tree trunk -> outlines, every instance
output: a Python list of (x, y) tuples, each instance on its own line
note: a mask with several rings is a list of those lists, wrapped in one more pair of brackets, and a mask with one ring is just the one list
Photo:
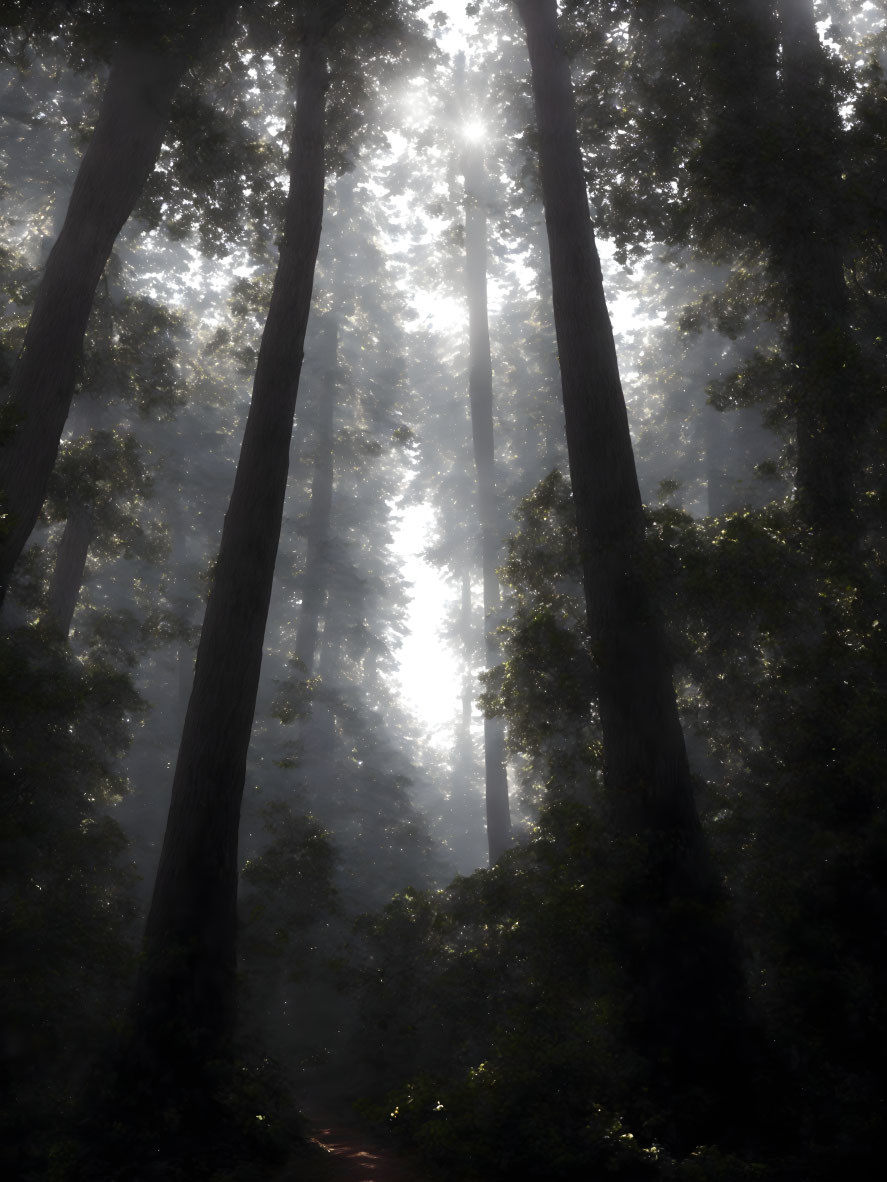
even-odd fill
[[(295, 656), (302, 662), (304, 675), (310, 677), (318, 672), (319, 657), (324, 656), (327, 667), (331, 658), (329, 635), (320, 636), (319, 624), (327, 600), (330, 571), (328, 560), (334, 486), (333, 443), (335, 414), (338, 390), (338, 326), (334, 316), (328, 315), (325, 320), (320, 346), (320, 360), (323, 368), (318, 419), (314, 451), (314, 467), (308, 523), (307, 548), (303, 592), (295, 643)], [(329, 700), (325, 700), (323, 688), (312, 700), (310, 717), (302, 723), (301, 734), (310, 773), (321, 781), (330, 776), (336, 735), (334, 714)]]
[(16, 561), (37, 521), (70, 407), (83, 338), (97, 285), (119, 232), (130, 215), (157, 158), (168, 121), (172, 100), (188, 65), (186, 56), (163, 54), (120, 43), (116, 50), (94, 134), (80, 166), (62, 229), (49, 256), (6, 399), (15, 429), (10, 441), (0, 449), (0, 488), (3, 529), (0, 533), (0, 602)]
[(72, 504), (59, 545), (48, 594), (48, 612), (65, 638), (69, 635), (73, 616), (82, 586), (88, 551), (93, 531), (89, 512), (85, 507)]
[[(495, 474), (492, 367), (487, 304), (487, 246), (486, 179), (481, 145), (470, 143), (465, 146), (463, 161), (465, 185), (466, 245), (465, 277), (469, 317), (469, 391), (482, 552), (485, 652), (488, 669), (498, 662), (498, 653), (494, 632), (501, 604), (498, 576), (499, 538)], [(498, 718), (484, 718), (485, 783), (487, 833), (490, 865), (494, 864), (510, 844), (510, 817), (506, 763), (504, 721)]]
[(707, 494), (707, 515), (713, 517), (730, 512), (732, 507), (730, 503), (732, 488), (727, 469), (733, 432), (731, 432), (731, 422), (726, 419), (725, 414), (711, 406), (704, 406), (699, 413), (702, 417), (702, 439), (705, 462), (705, 474)]
[[(555, 322), (561, 372), (570, 469), (582, 561), (591, 649), (598, 672), (606, 799), (613, 836), (640, 858), (636, 876), (626, 887), (633, 923), (616, 937), (624, 942), (622, 961), (634, 992), (628, 1027), (648, 1060), (661, 1097), (673, 1099), (672, 1115), (681, 1139), (695, 1140), (706, 1120), (705, 1132), (739, 1116), (734, 1096), (741, 1088), (734, 1034), (742, 1008), (742, 986), (731, 932), (723, 921), (719, 886), (710, 865), (697, 813), (664, 637), (643, 574), (644, 521), (624, 399), (591, 222), (577, 130), (569, 65), (558, 34), (556, 0), (516, 0), (527, 34), (537, 121), (542, 191), (549, 240)], [(712, 1111), (705, 1117), (683, 1102), (697, 1089), (708, 1089)]]
[[(172, 551), (170, 565), (172, 577), (172, 585), (169, 597), (171, 606), (178, 620), (179, 626), (184, 630), (191, 626), (193, 614), (192, 600), (193, 594), (189, 585), (188, 572), (189, 545), (188, 540), (189, 526), (185, 512), (184, 495), (177, 495), (174, 492), (170, 512), (170, 522), (172, 534)], [(182, 727), (192, 687), (195, 655), (193, 646), (183, 634), (178, 640), (176, 658), (177, 671), (175, 704), (169, 703), (175, 712), (177, 727)]]
[(713, 59), (710, 74), (716, 105), (717, 141), (715, 177), (724, 172), (743, 191), (744, 205), (754, 211), (753, 223), (786, 299), (788, 357), (792, 367), (792, 399), (797, 441), (796, 489), (798, 506), (803, 520), (829, 542), (832, 553), (852, 559), (859, 528), (852, 460), (862, 427), (866, 376), (851, 324), (851, 301), (844, 273), (845, 226), (839, 146), (843, 136), (839, 109), (828, 79), (827, 58), (816, 27), (812, 0), (733, 0), (729, 6), (703, 6), (712, 27)]
[(303, 725), (302, 736), (305, 748), (306, 766), (310, 766), (318, 782), (325, 785), (334, 774), (333, 759), (337, 742), (335, 695), (328, 692), (336, 680), (338, 647), (335, 643), (332, 628), (328, 633), (325, 620), (325, 629), (319, 636), (314, 658), (314, 663), (320, 682), (320, 690), (314, 697), (310, 716)]
[(476, 630), (473, 619), (470, 571), (463, 570), (461, 584), (461, 600), (457, 636), (462, 646), (464, 661), (461, 672), (461, 716), (455, 728), (454, 749), (449, 807), (449, 826), (451, 846), (456, 858), (456, 865), (459, 873), (472, 873), (484, 857), (483, 844), (487, 845), (486, 854), (489, 859), (489, 842), (484, 843), (482, 831), (486, 814), (486, 805), (482, 806), (476, 791), (478, 769), (472, 727), (472, 708), (476, 693), (476, 679), (473, 669), (476, 647)]
[(325, 318), (320, 350), (323, 369), (322, 386), (314, 452), (314, 466), (307, 534), (307, 549), (303, 592), (295, 645), (295, 655), (303, 663), (306, 674), (311, 677), (315, 668), (320, 615), (326, 598), (329, 572), (327, 560), (327, 550), (329, 545), (334, 481), (333, 460), (333, 433), (337, 394), (337, 378), (338, 328), (335, 318), (331, 315)]
[[(470, 658), (464, 668), (461, 694), (462, 714), (457, 743), (457, 750), (463, 753), (461, 759), (466, 770), (466, 780), (470, 775), (470, 769), (473, 762), (473, 746), (471, 736), (472, 690), (472, 678), (470, 668)], [(464, 570), (462, 577), (459, 630), (466, 655), (471, 653), (472, 627), (471, 583), (469, 572)]]
[(198, 650), (193, 687), (181, 741), (166, 832), (144, 941), (144, 957), (137, 984), (131, 1062), (147, 1061), (152, 1078), (198, 1079), (207, 1062), (223, 1053), (234, 1023), (239, 816), (287, 478), (290, 444), (322, 220), (324, 185), (324, 113), (328, 71), (321, 37), (309, 34), (302, 43), (290, 159), (290, 184), (279, 261), (259, 356), (244, 438)]
[(642, 507), (612, 331), (604, 296), (601, 271), (592, 229), (576, 126), (569, 66), (556, 30), (556, 0), (517, 0), (527, 31), (537, 117), (542, 187), (549, 241), (556, 331), (562, 379), (570, 470), (582, 556), (589, 628), (595, 661), (599, 668), (607, 782), (611, 793), (619, 795), (627, 823), (673, 830), (684, 841), (694, 840), (699, 827), (669, 665), (656, 613), (641, 574), (644, 527)]
[(826, 56), (818, 35), (812, 0), (779, 0), (782, 49), (784, 207), (779, 218), (772, 221), (771, 258), (786, 282), (790, 356), (794, 364), (797, 437), (797, 497), (804, 520), (831, 542), (853, 541), (857, 520), (853, 467), (859, 430), (863, 372), (851, 325), (851, 303), (844, 272), (844, 242), (840, 166), (835, 157), (835, 145), (842, 137), (840, 118), (826, 75)]

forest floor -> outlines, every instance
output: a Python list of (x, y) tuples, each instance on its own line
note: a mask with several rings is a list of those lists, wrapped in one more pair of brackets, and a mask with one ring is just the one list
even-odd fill
[[(316, 1109), (310, 1106), (302, 1110), (310, 1125), (310, 1137), (325, 1152), (313, 1182), (427, 1182), (427, 1172), (394, 1151), (347, 1116), (332, 1110)], [(279, 1182), (295, 1182), (295, 1176), (286, 1174)], [(300, 1182), (305, 1174), (299, 1173)]]

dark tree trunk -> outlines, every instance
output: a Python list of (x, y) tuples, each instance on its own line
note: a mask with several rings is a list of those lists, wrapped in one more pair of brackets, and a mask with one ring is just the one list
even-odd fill
[(828, 75), (827, 57), (816, 29), (812, 0), (734, 0), (728, 5), (702, 7), (712, 26), (713, 59), (710, 75), (716, 106), (715, 188), (726, 177), (743, 193), (743, 206), (753, 211), (753, 224), (784, 294), (788, 329), (787, 342), (793, 377), (791, 394), (797, 438), (797, 503), (803, 520), (831, 544), (833, 553), (852, 559), (859, 528), (852, 460), (862, 427), (866, 374), (851, 324), (851, 301), (844, 273), (846, 234), (840, 170), (841, 119)]
[(797, 430), (797, 497), (804, 519), (829, 541), (854, 540), (857, 522), (853, 469), (860, 424), (863, 371), (851, 324), (851, 302), (844, 272), (844, 223), (837, 146), (843, 136), (838, 109), (827, 78), (827, 59), (816, 28), (813, 0), (780, 0), (778, 7), (782, 46), (784, 208), (774, 223), (770, 246), (773, 262), (784, 278), (787, 298), (790, 354), (797, 376), (794, 394)]
[[(327, 667), (331, 659), (330, 637), (320, 634), (320, 623), (327, 602), (330, 571), (328, 550), (330, 545), (334, 479), (333, 449), (334, 427), (338, 388), (338, 326), (334, 316), (328, 315), (325, 320), (319, 351), (322, 368), (320, 403), (314, 451), (314, 466), (308, 522), (307, 547), (303, 592), (295, 643), (295, 656), (302, 662), (304, 675), (311, 677), (320, 671), (321, 659)], [(334, 713), (322, 687), (312, 701), (310, 717), (302, 724), (301, 735), (313, 774), (320, 780), (330, 776), (336, 735)]]
[[(542, 189), (550, 251), (555, 322), (561, 371), (570, 469), (582, 560), (591, 648), (598, 673), (607, 803), (613, 834), (641, 856), (637, 879), (628, 886), (633, 931), (624, 932), (624, 964), (636, 996), (628, 1021), (649, 1061), (661, 1096), (688, 1094), (687, 1089), (709, 1089), (713, 1122), (738, 1118), (732, 1099), (742, 1087), (732, 1032), (742, 1009), (742, 987), (731, 932), (723, 923), (719, 887), (709, 861), (697, 813), (664, 637), (643, 574), (644, 522), (625, 405), (590, 216), (577, 130), (569, 65), (558, 34), (556, 0), (516, 0), (527, 34), (537, 120)], [(678, 1101), (673, 1106), (674, 1122), (691, 1141), (700, 1133), (697, 1118)]]
[(48, 612), (64, 637), (69, 635), (73, 616), (82, 586), (89, 546), (92, 539), (93, 531), (90, 514), (85, 507), (72, 504), (59, 545), (48, 594)]
[(302, 43), (290, 159), (290, 184), (279, 262), (258, 360), (249, 413), (198, 651), (193, 686), (181, 741), (166, 832), (144, 942), (144, 956), (137, 985), (131, 1060), (149, 1062), (153, 1078), (172, 1077), (185, 1082), (224, 1050), (235, 1018), (235, 949), (238, 830), (245, 771), (287, 480), (290, 444), (322, 220), (324, 185), (324, 113), (328, 71), (321, 39), (310, 33)]
[[(464, 152), (466, 235), (466, 286), (469, 316), (469, 392), (481, 535), (486, 664), (490, 668), (499, 661), (494, 632), (501, 603), (497, 571), (500, 545), (495, 480), (492, 367), (487, 304), (487, 247), (486, 180), (481, 145), (468, 143)], [(490, 864), (494, 864), (510, 844), (510, 817), (506, 763), (504, 722), (498, 718), (484, 718), (485, 787), (488, 848)]]
[(301, 661), (309, 677), (315, 670), (320, 616), (326, 599), (329, 572), (327, 554), (329, 544), (334, 482), (333, 457), (333, 435), (337, 393), (338, 328), (335, 318), (329, 315), (325, 320), (320, 349), (323, 377), (314, 454), (314, 467), (308, 523), (305, 574), (301, 606), (295, 644), (295, 655)]
[(732, 485), (728, 475), (727, 467), (732, 436), (732, 422), (726, 419), (725, 412), (721, 412), (710, 406), (704, 406), (700, 412), (702, 416), (702, 429), (707, 495), (707, 515), (712, 516), (719, 516), (731, 511), (731, 501)]
[(556, 30), (556, 0), (517, 0), (527, 31), (537, 117), (542, 187), (549, 241), (556, 331), (562, 379), (570, 469), (582, 555), (589, 629), (600, 679), (607, 782), (629, 824), (666, 828), (693, 845), (699, 828), (669, 664), (656, 613), (641, 574), (644, 527), (642, 507), (612, 331), (604, 296), (600, 265), (591, 224), (575, 118), (569, 66)]
[[(465, 763), (467, 769), (473, 761), (471, 734), (471, 719), (472, 693), (470, 664), (467, 660), (463, 675), (463, 682), (461, 694), (462, 715), (457, 746), (461, 751), (468, 753)], [(462, 642), (466, 653), (470, 652), (472, 637), (472, 621), (471, 582), (469, 573), (465, 571), (462, 576), (461, 598), (459, 626)]]
[(471, 872), (483, 857), (483, 840), (482, 829), (486, 812), (476, 793), (478, 767), (472, 729), (472, 707), (476, 692), (476, 678), (472, 667), (476, 648), (476, 630), (473, 618), (470, 571), (466, 570), (462, 574), (460, 611), (457, 636), (461, 643), (464, 656), (461, 683), (461, 717), (456, 727), (452, 773), (450, 806), (451, 826), (455, 841), (454, 847), (459, 859), (458, 865), (461, 872)]
[(189, 63), (184, 55), (167, 55), (122, 44), (117, 47), (93, 137), (81, 163), (61, 232), (50, 254), (5, 401), (16, 427), (10, 440), (0, 451), (0, 509), (4, 526), (0, 536), (0, 600), (13, 568), (37, 521), (70, 407), (82, 343), (96, 288), (118, 234), (131, 213), (158, 156), (174, 95)]
[[(183, 495), (174, 495), (170, 509), (170, 522), (172, 534), (172, 546), (171, 565), (174, 580), (169, 599), (183, 632), (193, 624), (194, 608), (192, 602), (193, 595), (188, 581), (189, 529)], [(178, 727), (183, 723), (192, 687), (194, 666), (194, 649), (186, 635), (181, 635), (178, 642), (176, 660), (177, 667), (175, 713)]]
[(325, 783), (335, 774), (333, 761), (337, 740), (335, 699), (325, 691), (336, 681), (339, 650), (332, 633), (327, 631), (325, 626), (323, 632), (319, 635), (313, 663), (322, 686), (312, 702), (311, 716), (303, 725), (302, 736), (306, 751), (306, 764), (309, 756), (314, 773), (319, 783)]

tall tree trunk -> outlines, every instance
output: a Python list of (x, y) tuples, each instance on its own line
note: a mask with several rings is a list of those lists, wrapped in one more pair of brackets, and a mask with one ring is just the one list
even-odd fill
[(49, 613), (63, 636), (67, 638), (83, 582), (88, 550), (93, 534), (92, 521), (88, 510), (82, 505), (72, 504), (59, 545), (49, 587), (48, 598)]
[(716, 1122), (736, 1117), (733, 1099), (741, 1086), (733, 1030), (742, 1006), (742, 984), (731, 933), (720, 917), (720, 891), (709, 861), (697, 813), (664, 637), (643, 574), (644, 521), (624, 399), (591, 222), (577, 129), (569, 65), (558, 33), (556, 0), (515, 0), (526, 30), (536, 111), (543, 199), (549, 240), (555, 322), (561, 372), (569, 458), (592, 652), (598, 671), (606, 798), (614, 834), (640, 853), (643, 862), (630, 896), (636, 914), (634, 931), (621, 934), (636, 1005), (628, 1021), (653, 1069), (653, 1078), (663, 1096), (708, 1087), (714, 1111), (702, 1118), (674, 1104), (673, 1119), (691, 1141), (701, 1132), (695, 1118)]
[[(457, 742), (457, 749), (462, 752), (467, 776), (473, 760), (473, 746), (471, 738), (472, 678), (470, 668), (470, 660), (466, 658), (466, 664), (463, 670), (463, 680), (461, 693), (462, 715)], [(465, 570), (462, 575), (461, 597), (459, 623), (459, 629), (465, 654), (470, 654), (472, 639), (472, 620), (471, 581), (469, 572)]]
[(121, 43), (116, 49), (94, 134), (80, 166), (62, 229), (49, 257), (5, 401), (15, 430), (0, 452), (0, 602), (16, 561), (37, 521), (70, 407), (83, 338), (98, 282), (116, 239), (133, 208), (156, 161), (168, 122), (172, 99), (189, 64), (185, 54), (166, 54)]
[[(307, 548), (303, 592), (295, 643), (295, 655), (304, 665), (303, 673), (309, 677), (319, 672), (321, 656), (328, 667), (331, 658), (330, 637), (320, 634), (319, 625), (327, 601), (330, 570), (328, 561), (334, 486), (333, 444), (338, 384), (338, 324), (333, 314), (325, 318), (319, 350), (323, 370), (314, 454), (314, 467), (308, 523)], [(312, 760), (311, 770), (318, 779), (330, 776), (335, 742), (335, 716), (323, 684), (311, 703), (311, 715), (302, 723), (301, 734), (307, 756)], [(321, 683), (330, 679), (321, 676)]]
[(771, 258), (785, 280), (789, 327), (789, 346), (796, 376), (797, 490), (799, 506), (806, 521), (831, 542), (852, 541), (858, 531), (853, 469), (860, 426), (863, 371), (851, 324), (851, 303), (844, 271), (844, 223), (839, 162), (835, 159), (836, 143), (843, 138), (839, 113), (827, 76), (827, 59), (816, 28), (813, 0), (780, 0), (778, 7), (782, 47), (781, 59), (784, 197), (780, 218), (772, 219)]
[(655, 610), (641, 574), (644, 522), (626, 410), (590, 215), (575, 119), (570, 71), (556, 25), (556, 0), (516, 0), (527, 30), (539, 135), (539, 157), (551, 262), (555, 323), (561, 371), (570, 469), (583, 563), (589, 629), (601, 686), (601, 708), (608, 786), (622, 798), (622, 809), (628, 823), (672, 829), (689, 839), (699, 828), (669, 665)]
[(320, 682), (320, 689), (313, 699), (311, 714), (302, 727), (302, 735), (306, 751), (306, 765), (310, 756), (312, 772), (320, 783), (327, 783), (331, 775), (335, 775), (333, 761), (337, 740), (335, 696), (327, 691), (335, 683), (338, 649), (331, 630), (326, 631), (326, 621), (324, 631), (319, 635), (314, 658), (314, 663)]
[(830, 544), (831, 552), (852, 561), (860, 525), (854, 485), (853, 458), (863, 422), (866, 373), (851, 322), (851, 301), (844, 273), (846, 235), (839, 148), (843, 135), (839, 110), (828, 76), (827, 56), (819, 38), (811, 0), (732, 0), (727, 6), (702, 5), (704, 16), (711, 21), (712, 59), (710, 75), (716, 107), (715, 185), (722, 184), (724, 174), (742, 191), (745, 205), (754, 211), (754, 225), (785, 298), (788, 352), (793, 376), (792, 398), (797, 440), (796, 501), (803, 519)]
[(473, 617), (470, 572), (466, 569), (462, 573), (461, 600), (457, 636), (461, 642), (464, 659), (461, 681), (461, 716), (455, 728), (454, 750), (449, 808), (449, 828), (452, 835), (452, 847), (457, 859), (456, 865), (460, 873), (472, 873), (483, 857), (483, 840), (482, 829), (486, 812), (485, 803), (482, 807), (476, 791), (478, 769), (472, 727), (472, 706), (477, 695), (475, 675), (473, 669), (476, 650), (476, 629)]
[(701, 409), (702, 423), (703, 448), (705, 459), (705, 473), (707, 493), (707, 516), (719, 516), (730, 511), (731, 485), (727, 470), (727, 459), (730, 453), (731, 431), (731, 424), (725, 417), (725, 413), (717, 410), (711, 406), (705, 406)]
[[(172, 580), (170, 602), (183, 633), (191, 625), (194, 612), (192, 604), (193, 593), (189, 585), (188, 559), (189, 549), (188, 540), (189, 526), (185, 510), (184, 497), (174, 493), (170, 510), (170, 523), (172, 535), (172, 549), (170, 565)], [(175, 704), (169, 703), (174, 710), (178, 728), (183, 723), (192, 687), (194, 666), (194, 649), (186, 635), (181, 635), (177, 644), (176, 662), (177, 668)]]
[[(501, 603), (497, 570), (500, 547), (495, 479), (492, 366), (487, 305), (487, 238), (486, 181), (482, 149), (480, 143), (467, 143), (464, 150), (463, 161), (465, 184), (466, 248), (465, 274), (469, 319), (469, 391), (481, 537), (483, 580), (483, 601), (486, 661), (488, 668), (497, 663), (498, 655), (494, 632)], [(487, 832), (490, 865), (494, 864), (510, 844), (510, 815), (505, 750), (504, 721), (498, 718), (484, 718), (485, 785)]]
[(302, 600), (295, 642), (295, 655), (302, 663), (309, 677), (315, 669), (320, 616), (326, 599), (329, 572), (327, 554), (329, 543), (334, 481), (333, 458), (333, 434), (337, 394), (338, 325), (334, 317), (330, 315), (325, 318), (320, 348), (320, 359), (323, 367), (322, 386), (314, 452), (314, 467), (308, 523), (306, 563)]
[(148, 1061), (153, 1078), (171, 1077), (184, 1082), (224, 1051), (235, 1017), (236, 916), (238, 828), (246, 764), (287, 481), (290, 444), (323, 213), (325, 92), (329, 75), (321, 35), (307, 33), (300, 52), (296, 110), (290, 150), (290, 184), (279, 262), (260, 350), (247, 423), (197, 655), (194, 681), (176, 767), (168, 821), (144, 942), (144, 956), (136, 990), (131, 1062)]

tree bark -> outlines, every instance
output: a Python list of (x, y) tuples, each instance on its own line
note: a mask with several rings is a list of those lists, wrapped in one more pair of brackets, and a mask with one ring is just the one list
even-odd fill
[[(472, 681), (469, 657), (464, 668), (461, 693), (462, 714), (456, 747), (460, 755), (456, 765), (465, 768), (463, 777), (466, 782), (470, 778), (473, 761), (473, 746), (471, 737)], [(467, 569), (462, 575), (459, 631), (466, 654), (471, 653), (472, 631), (471, 579)]]
[[(333, 450), (334, 425), (338, 388), (338, 326), (334, 316), (329, 315), (325, 320), (320, 347), (320, 355), (323, 373), (314, 455), (314, 466), (308, 524), (306, 563), (303, 592), (295, 643), (295, 656), (303, 663), (305, 676), (312, 677), (318, 670), (320, 655), (327, 666), (331, 658), (330, 637), (324, 633), (321, 639), (319, 624), (327, 602), (330, 571), (327, 555), (330, 543), (334, 479)], [(301, 733), (305, 749), (314, 761), (313, 774), (323, 777), (330, 775), (336, 736), (334, 715), (330, 702), (320, 695), (313, 697), (310, 717), (303, 722)]]
[(314, 468), (308, 524), (305, 578), (295, 645), (295, 655), (303, 664), (307, 675), (311, 676), (315, 670), (320, 615), (326, 598), (328, 577), (327, 552), (329, 544), (334, 481), (333, 458), (333, 433), (337, 394), (338, 327), (334, 316), (328, 316), (325, 321), (320, 349), (323, 375), (314, 457)]
[(828, 78), (827, 56), (818, 36), (812, 0), (733, 0), (726, 6), (701, 5), (705, 18), (710, 21), (713, 52), (709, 81), (716, 104), (715, 178), (727, 174), (734, 202), (737, 188), (753, 217), (751, 225), (767, 253), (770, 268), (784, 293), (792, 380), (791, 398), (797, 438), (796, 499), (802, 519), (851, 563), (860, 526), (852, 462), (864, 418), (863, 405), (867, 378), (851, 322), (851, 299), (844, 272), (846, 237), (839, 148), (843, 135), (840, 114)]
[(699, 828), (669, 664), (657, 615), (641, 573), (645, 524), (614, 341), (604, 295), (601, 270), (592, 228), (575, 118), (569, 66), (556, 29), (556, 0), (517, 0), (526, 27), (539, 135), (539, 158), (552, 274), (554, 313), (562, 381), (570, 469), (582, 557), (589, 630), (601, 687), (600, 701), (608, 788), (622, 799), (620, 808), (629, 824), (671, 830), (684, 841), (694, 841)]
[(122, 43), (116, 49), (94, 134), (80, 166), (63, 226), (48, 259), (24, 341), (5, 401), (15, 428), (10, 441), (0, 449), (0, 602), (13, 568), (37, 521), (70, 407), (83, 338), (97, 285), (118, 234), (130, 215), (157, 158), (168, 122), (172, 100), (189, 63), (184, 55), (163, 54)]
[[(495, 480), (495, 459), (492, 368), (487, 299), (487, 241), (486, 178), (481, 144), (467, 143), (463, 157), (465, 188), (466, 243), (465, 277), (469, 317), (469, 392), (481, 538), (483, 581), (483, 601), (486, 663), (489, 668), (497, 663), (498, 653), (494, 633), (501, 602), (497, 571), (500, 545)], [(504, 721), (498, 718), (484, 718), (485, 787), (487, 833), (490, 865), (494, 864), (510, 845), (510, 816), (506, 762)]]
[[(549, 240), (555, 322), (561, 372), (570, 470), (581, 554), (592, 655), (598, 670), (606, 803), (612, 833), (639, 862), (624, 890), (633, 921), (617, 938), (622, 941), (620, 956), (633, 994), (627, 1026), (651, 1065), (653, 1080), (663, 1099), (670, 1099), (677, 1140), (687, 1142), (739, 1119), (736, 1095), (744, 1085), (735, 1031), (743, 1010), (742, 982), (732, 932), (724, 922), (720, 888), (710, 864), (697, 812), (664, 637), (643, 573), (644, 519), (615, 348), (591, 222), (576, 121), (569, 65), (558, 33), (556, 0), (515, 0), (526, 30), (536, 111), (542, 191)], [(706, 1116), (686, 1101), (696, 1089), (708, 1089), (711, 1110)]]
[(59, 544), (48, 593), (48, 611), (63, 636), (68, 637), (83, 582), (88, 551), (93, 532), (90, 514), (84, 506), (72, 505)]
[(839, 113), (826, 77), (826, 56), (818, 34), (812, 0), (779, 0), (781, 48), (784, 202), (780, 218), (771, 221), (771, 258), (786, 282), (790, 355), (796, 376), (794, 396), (797, 433), (797, 499), (804, 520), (831, 542), (852, 541), (857, 533), (857, 511), (853, 472), (859, 428), (863, 377), (858, 348), (851, 326), (851, 302), (844, 271), (844, 243), (840, 169), (834, 150), (842, 135)]
[(705, 459), (705, 469), (707, 496), (707, 515), (714, 517), (730, 512), (735, 506), (731, 505), (732, 484), (728, 476), (727, 465), (733, 433), (731, 429), (732, 424), (725, 416), (725, 412), (721, 412), (710, 406), (704, 406), (699, 413), (702, 417), (702, 437)]
[(188, 1081), (224, 1051), (235, 1019), (236, 902), (239, 816), (287, 478), (291, 435), (323, 213), (325, 93), (329, 79), (321, 35), (309, 33), (302, 43), (289, 165), (290, 183), (280, 255), (254, 381), (252, 399), (198, 651), (193, 685), (177, 762), (167, 827), (144, 942), (144, 956), (136, 990), (132, 1052), (151, 1065), (151, 1074)]
[[(188, 578), (188, 524), (185, 511), (184, 497), (174, 493), (170, 510), (170, 523), (172, 535), (172, 551), (170, 564), (172, 583), (169, 600), (180, 626), (184, 631), (192, 622), (192, 595)], [(176, 662), (177, 670), (175, 703), (169, 703), (175, 712), (177, 728), (183, 723), (192, 687), (195, 655), (193, 645), (189, 643), (186, 636), (181, 636), (177, 643)]]

